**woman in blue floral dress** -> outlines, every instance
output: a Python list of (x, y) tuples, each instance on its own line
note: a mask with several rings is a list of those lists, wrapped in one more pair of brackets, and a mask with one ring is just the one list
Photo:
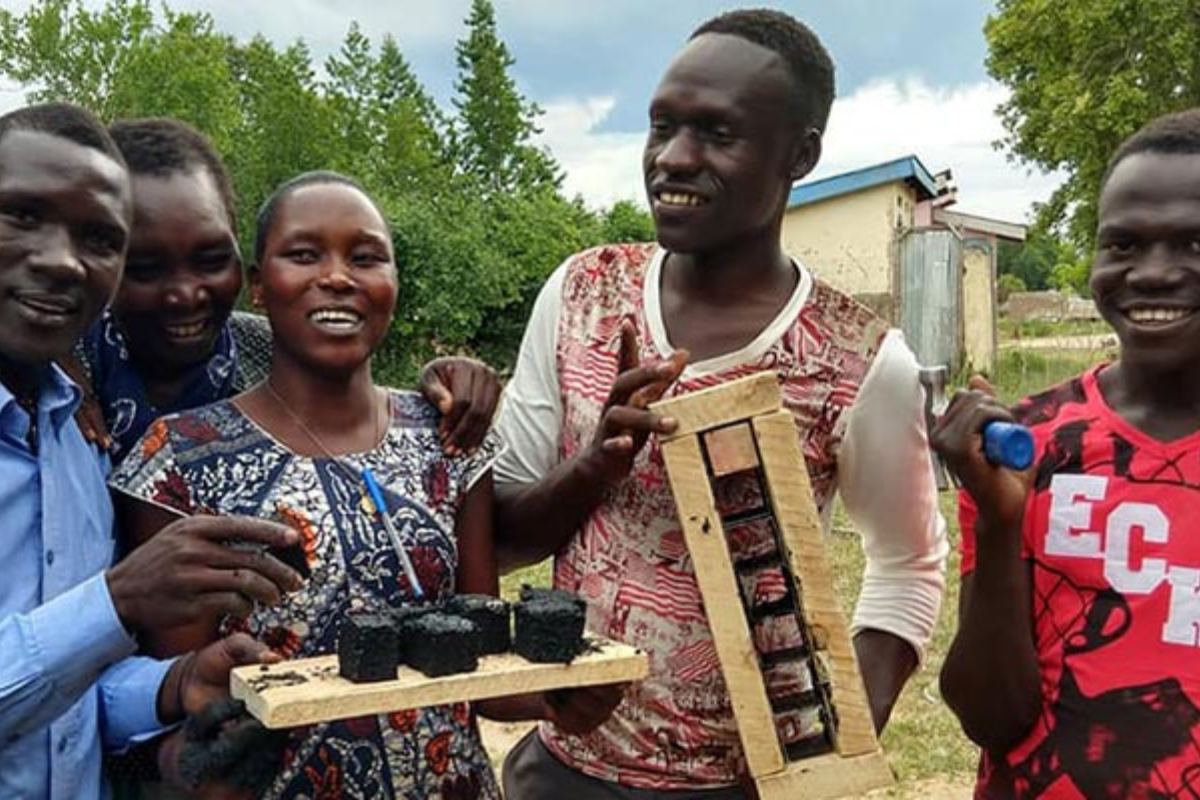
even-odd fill
[[(194, 627), (157, 632), (144, 643), (159, 656), (186, 651), (228, 629), (246, 630), (288, 658), (334, 652), (339, 624), (350, 611), (394, 606), (415, 596), (396, 550), (364, 499), (363, 470), (368, 467), (382, 487), (393, 519), (426, 598), (457, 592), (498, 593), (491, 527), (492, 463), (499, 447), (492, 437), (471, 457), (449, 458), (441, 451), (436, 410), (418, 394), (377, 388), (371, 378), (370, 359), (388, 331), (396, 301), (397, 279), (389, 228), (371, 199), (352, 181), (332, 173), (309, 173), (284, 185), (261, 211), (251, 299), (266, 310), (276, 337), (269, 379), (233, 399), (157, 420), (111, 478), (125, 530), (137, 545), (176, 515), (208, 513), (274, 517), (300, 530), (311, 575), (305, 588), (270, 607), (248, 606), (243, 619), (214, 620), (200, 610)], [(294, 731), (279, 771), (265, 796), (291, 798), (349, 797), (467, 800), (500, 796), (470, 708), (466, 703), (321, 724)], [(501, 718), (562, 718), (565, 710), (538, 695), (479, 704), (484, 713)], [(580, 713), (576, 707), (567, 724), (598, 725), (603, 710)]]

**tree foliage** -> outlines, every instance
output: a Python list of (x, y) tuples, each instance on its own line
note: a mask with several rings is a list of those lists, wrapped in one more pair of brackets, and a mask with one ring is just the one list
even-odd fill
[(440, 109), (417, 79), (396, 41), (388, 35), (376, 44), (352, 23), (339, 50), (317, 68), (303, 40), (280, 49), (260, 35), (243, 42), (219, 31), (207, 13), (159, 11), (146, 0), (109, 0), (103, 8), (88, 10), (82, 0), (42, 0), (20, 14), (0, 8), (0, 74), (27, 86), (32, 100), (65, 100), (90, 107), (103, 119), (164, 115), (185, 119), (209, 136), (230, 167), (239, 197), (238, 219), (244, 252), (251, 253), (254, 212), (278, 183), (308, 169), (330, 168), (356, 176), (373, 193), (393, 225), (401, 290), (393, 332), (378, 364), (385, 380), (408, 381), (416, 366), (433, 353), (476, 352), (504, 367), (512, 362), (532, 302), (549, 272), (574, 250), (605, 240), (628, 241), (653, 237), (649, 215), (628, 201), (597, 214), (560, 193), (560, 169), (548, 152), (534, 144), (540, 110), (520, 94), (509, 72), (515, 62), (498, 35), (490, 0), (474, 0), (457, 52), (459, 72), (451, 115)]
[(986, 64), (991, 75), (1011, 89), (1011, 96), (999, 109), (1007, 134), (1003, 144), (1014, 158), (1067, 175), (1064, 184), (1038, 212), (1042, 225), (1061, 230), (1085, 252), (1090, 252), (1096, 225), (1096, 201), (1106, 163), (1119, 143), (1156, 115), (1200, 105), (1200, 4), (1192, 0), (998, 0), (996, 11), (984, 26), (990, 52)]

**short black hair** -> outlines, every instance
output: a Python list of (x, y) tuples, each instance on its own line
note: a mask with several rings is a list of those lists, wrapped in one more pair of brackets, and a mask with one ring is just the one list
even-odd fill
[(1173, 155), (1200, 155), (1200, 107), (1159, 116), (1151, 120), (1123, 142), (1112, 155), (1107, 165), (1101, 181), (1101, 190), (1106, 185), (1113, 172), (1122, 161), (1131, 156), (1142, 153)]
[(278, 186), (261, 206), (256, 218), (254, 250), (255, 263), (260, 266), (265, 249), (267, 237), (276, 217), (279, 205), (291, 194), (297, 190), (307, 186), (329, 184), (349, 186), (360, 192), (369, 200), (379, 213), (385, 224), (389, 238), (391, 237), (391, 226), (375, 199), (359, 181), (351, 177), (332, 170), (314, 170), (297, 175)]
[(44, 133), (66, 139), (79, 145), (99, 151), (122, 166), (126, 163), (119, 149), (103, 124), (88, 110), (74, 104), (55, 102), (27, 106), (0, 116), (0, 140), (10, 132), (23, 130)]
[(165, 178), (177, 174), (203, 169), (212, 177), (226, 210), (231, 228), (236, 229), (236, 201), (231, 179), (225, 164), (209, 140), (193, 127), (182, 121), (170, 118), (119, 119), (110, 126), (109, 131), (123, 155), (131, 174)]
[(831, 56), (813, 31), (791, 15), (772, 9), (740, 9), (721, 14), (700, 25), (689, 37), (689, 41), (705, 34), (712, 33), (733, 35), (773, 51), (785, 61), (794, 89), (789, 103), (792, 119), (799, 125), (811, 125), (824, 133), (835, 93), (835, 68)]

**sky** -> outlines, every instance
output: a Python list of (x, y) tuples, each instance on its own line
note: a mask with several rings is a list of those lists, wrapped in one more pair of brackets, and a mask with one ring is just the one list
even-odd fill
[[(994, 111), (1008, 94), (986, 74), (983, 26), (993, 0), (750, 0), (794, 14), (817, 32), (837, 63), (837, 92), (821, 160), (811, 180), (914, 154), (932, 173), (950, 169), (959, 192), (956, 210), (1017, 222), (1027, 221), (1032, 202), (1044, 201), (1058, 184), (1058, 177), (1010, 160), (996, 144), (1005, 133)], [(521, 92), (543, 109), (540, 140), (565, 168), (565, 190), (600, 208), (625, 197), (643, 203), (640, 158), (645, 135), (647, 105), (660, 76), (691, 30), (711, 16), (738, 6), (716, 0), (494, 0), (499, 33), (516, 61), (511, 71)], [(172, 9), (208, 11), (219, 28), (243, 39), (260, 32), (282, 46), (303, 37), (318, 63), (338, 48), (352, 20), (375, 41), (390, 32), (428, 90), (448, 109), (453, 92), (456, 40), (463, 35), (471, 0), (168, 0)], [(20, 87), (0, 84), (0, 110), (21, 103)], [(6, 7), (20, 12), (31, 0), (0, 0)]]

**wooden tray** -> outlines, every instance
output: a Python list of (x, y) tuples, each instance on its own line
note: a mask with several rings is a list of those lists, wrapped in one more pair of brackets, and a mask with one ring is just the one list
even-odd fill
[(231, 695), (244, 701), (248, 711), (268, 728), (283, 728), (420, 707), (550, 690), (640, 680), (648, 675), (648, 656), (639, 649), (589, 634), (587, 652), (568, 664), (535, 664), (513, 653), (481, 657), (476, 671), (430, 679), (407, 666), (399, 666), (397, 680), (355, 684), (338, 675), (337, 657), (333, 655), (237, 668), (231, 672)]

